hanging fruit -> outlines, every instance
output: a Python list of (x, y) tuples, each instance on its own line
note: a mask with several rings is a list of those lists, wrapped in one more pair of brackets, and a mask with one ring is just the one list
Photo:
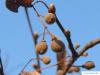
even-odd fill
[(55, 22), (56, 18), (54, 14), (50, 13), (49, 13), (45, 16), (45, 20), (47, 24), (53, 24)]
[(48, 48), (47, 44), (45, 40), (43, 40), (38, 44), (36, 46), (36, 50), (38, 54), (42, 54), (46, 53), (46, 52)]
[(64, 44), (61, 40), (57, 39), (53, 39), (55, 40), (52, 40), (51, 45), (52, 50), (55, 52), (60, 52), (65, 49), (65, 45)]
[(94, 68), (95, 66), (95, 65), (92, 61), (88, 61), (81, 67), (88, 69), (88, 70)]
[(42, 60), (44, 64), (49, 64), (51, 61), (49, 57), (44, 56), (43, 58), (42, 56)]

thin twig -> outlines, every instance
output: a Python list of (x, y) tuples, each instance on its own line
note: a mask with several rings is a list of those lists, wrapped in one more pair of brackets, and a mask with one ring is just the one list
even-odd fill
[(41, 0), (39, 0), (35, 2), (34, 1), (33, 6), (37, 4), (38, 3), (42, 3), (48, 10), (48, 5), (43, 1)]
[(96, 39), (91, 41), (84, 46), (82, 50), (80, 50), (80, 51), (79, 54), (80, 52), (79, 56), (80, 56), (90, 48), (91, 48), (96, 45), (99, 44), (100, 44), (100, 38), (98, 38)]
[(25, 69), (31, 61), (36, 60), (41, 60), (41, 58), (33, 58), (31, 59), (25, 64), (20, 73), (21, 74)]
[(93, 40), (86, 44), (81, 51), (82, 52), (78, 52), (80, 53), (78, 57), (74, 60), (72, 60), (69, 62), (70, 64), (66, 66), (65, 70), (64, 71), (64, 75), (66, 74), (75, 61), (77, 61), (77, 59), (79, 59), (82, 54), (88, 50), (90, 49), (88, 48), (91, 48), (97, 45), (98, 44), (100, 44), (100, 38)]
[(33, 5), (33, 8), (34, 10), (37, 15), (37, 16), (42, 24), (44, 28), (48, 33), (48, 34), (52, 36), (51, 32), (47, 29), (47, 27), (41, 18), (39, 13), (38, 12)]

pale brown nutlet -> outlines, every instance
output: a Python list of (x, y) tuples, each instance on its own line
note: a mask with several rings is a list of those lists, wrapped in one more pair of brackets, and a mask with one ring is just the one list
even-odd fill
[(43, 40), (38, 44), (36, 46), (36, 50), (38, 54), (42, 54), (46, 53), (46, 52), (48, 48), (47, 44), (45, 40)]
[(94, 68), (95, 66), (95, 64), (91, 61), (89, 61), (85, 63), (82, 67), (89, 70), (90, 69)]
[(60, 40), (52, 40), (51, 45), (52, 50), (55, 52), (60, 52), (65, 49), (65, 47), (64, 43)]
[(54, 14), (50, 13), (49, 13), (44, 17), (47, 24), (53, 24), (55, 22), (56, 18)]
[(46, 57), (42, 57), (42, 60), (44, 64), (49, 64), (51, 62), (50, 58), (45, 56)]
[(56, 9), (54, 4), (52, 3), (49, 5), (48, 12), (51, 13), (55, 14)]

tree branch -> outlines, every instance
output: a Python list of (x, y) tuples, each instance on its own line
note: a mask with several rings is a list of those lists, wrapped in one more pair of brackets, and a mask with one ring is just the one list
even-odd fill
[(64, 71), (64, 74), (63, 75), (65, 75), (67, 72), (68, 74), (68, 71), (75, 61), (77, 61), (78, 58), (80, 58), (80, 56), (90, 48), (94, 47), (95, 45), (100, 44), (100, 38), (93, 40), (86, 44), (82, 50), (80, 51), (79, 56), (75, 59), (70, 60), (68, 65), (66, 67)]
[(78, 55), (74, 48), (72, 41), (69, 35), (68, 37), (65, 32), (65, 30), (59, 20), (57, 16), (56, 15), (55, 13), (56, 18), (56, 22), (58, 26), (61, 30), (65, 36), (67, 41), (68, 41), (69, 47), (72, 53), (73, 58), (74, 57)]
[(96, 39), (91, 41), (85, 45), (83, 49), (79, 52), (79, 56), (80, 56), (90, 48), (94, 47), (95, 45), (100, 44), (100, 38), (98, 38)]

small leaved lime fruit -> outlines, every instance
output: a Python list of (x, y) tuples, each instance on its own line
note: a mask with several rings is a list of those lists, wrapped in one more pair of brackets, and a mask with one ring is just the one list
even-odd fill
[(43, 40), (38, 44), (36, 46), (36, 50), (38, 54), (42, 54), (46, 53), (48, 47), (46, 42), (47, 41)]
[(42, 56), (42, 60), (44, 64), (49, 64), (51, 61), (49, 57), (44, 56), (43, 58)]
[(89, 61), (85, 63), (82, 67), (88, 69), (88, 70), (94, 68), (95, 66), (95, 64), (91, 61)]
[(49, 13), (44, 17), (47, 24), (53, 24), (55, 22), (56, 18), (54, 14), (53, 13)]
[(55, 52), (60, 52), (65, 49), (65, 47), (64, 43), (60, 40), (54, 39), (56, 40), (52, 40), (51, 43), (51, 49)]

